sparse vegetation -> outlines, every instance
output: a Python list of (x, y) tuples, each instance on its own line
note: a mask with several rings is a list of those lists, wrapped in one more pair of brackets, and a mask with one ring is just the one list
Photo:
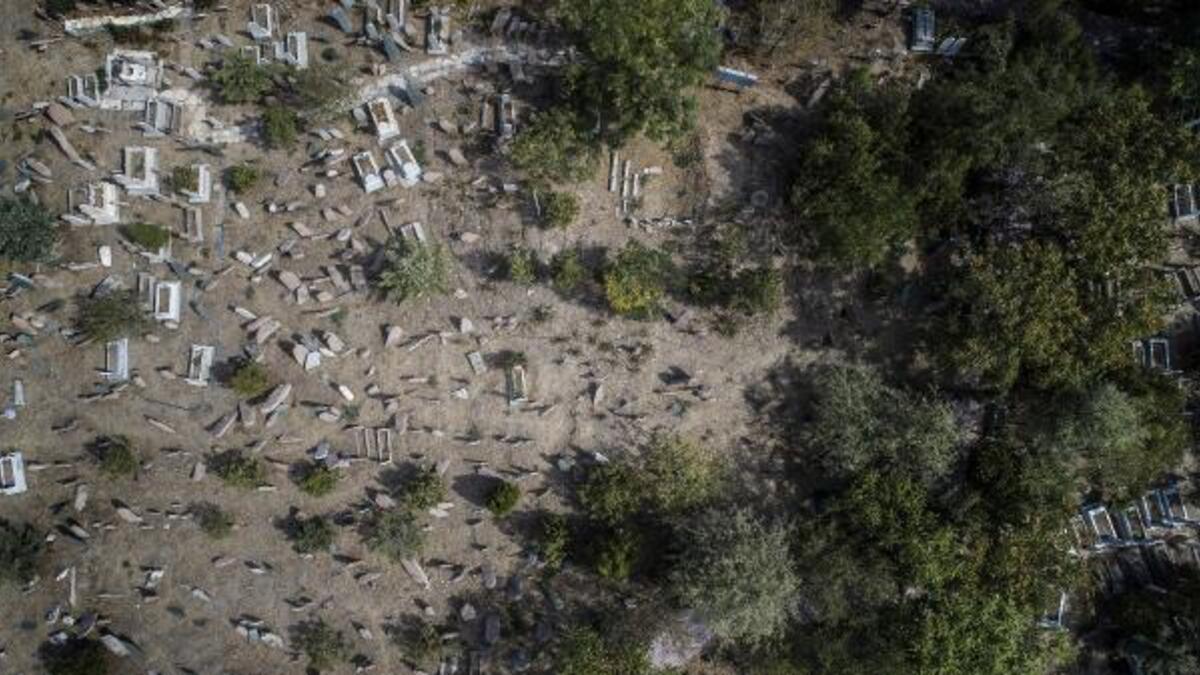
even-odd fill
[(514, 483), (500, 480), (492, 489), (487, 500), (487, 508), (497, 517), (504, 517), (515, 509), (521, 497), (521, 489)]
[(510, 281), (522, 285), (531, 285), (537, 281), (538, 273), (538, 264), (534, 252), (530, 249), (518, 247), (513, 249), (509, 254), (507, 260), (507, 276)]
[(92, 444), (91, 451), (99, 462), (99, 467), (101, 472), (113, 478), (125, 478), (134, 476), (138, 471), (140, 464), (128, 438), (120, 435), (98, 437)]
[(253, 489), (264, 483), (266, 476), (265, 468), (256, 457), (249, 456), (238, 450), (228, 450), (213, 457), (210, 462), (210, 469), (228, 485), (245, 489)]
[(212, 539), (222, 539), (226, 537), (232, 532), (233, 520), (229, 515), (217, 505), (211, 502), (201, 502), (192, 505), (190, 509), (193, 518), (204, 533)]
[(349, 659), (352, 649), (341, 632), (333, 629), (323, 619), (319, 619), (305, 621), (297, 626), (292, 643), (308, 657), (310, 669), (317, 672), (326, 671)]
[(199, 177), (199, 173), (197, 168), (193, 166), (175, 166), (172, 171), (167, 182), (172, 190), (177, 191), (194, 191), (198, 189)]
[(376, 286), (385, 297), (396, 302), (420, 298), (445, 292), (449, 281), (449, 261), (445, 249), (439, 244), (424, 244), (393, 239), (387, 246), (385, 266), (376, 280)]
[(551, 264), (553, 283), (555, 289), (564, 294), (571, 294), (577, 291), (587, 281), (588, 273), (581, 260), (578, 249), (569, 249), (561, 252), (555, 256)]
[(599, 632), (589, 627), (576, 627), (568, 630), (560, 645), (560, 650), (555, 663), (556, 672), (561, 675), (648, 675), (653, 672), (644, 646), (630, 641), (623, 641), (609, 634), (607, 639)]
[(170, 242), (171, 237), (170, 231), (159, 225), (142, 222), (121, 226), (121, 232), (128, 240), (147, 251), (156, 253)]
[(421, 667), (428, 667), (431, 671), (442, 655), (442, 639), (436, 626), (419, 616), (408, 617), (401, 625), (392, 627), (391, 634), (394, 642), (402, 651), (407, 659), (412, 661)]
[(60, 231), (55, 224), (51, 215), (45, 208), (23, 198), (0, 198), (0, 261), (25, 262), (40, 262), (48, 260), (53, 253), (60, 238)]

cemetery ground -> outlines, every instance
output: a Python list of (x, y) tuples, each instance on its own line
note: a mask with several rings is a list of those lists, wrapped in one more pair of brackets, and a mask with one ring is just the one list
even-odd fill
[[(172, 230), (171, 267), (150, 260), (125, 242), (120, 225), (71, 227), (59, 249), (61, 264), (40, 266), (33, 287), (5, 303), (4, 314), (33, 324), (32, 341), (6, 341), (0, 381), (24, 383), (26, 405), (0, 428), (3, 447), (23, 451), (30, 489), (0, 502), (0, 516), (52, 528), (49, 562), (32, 588), (0, 588), (0, 648), (5, 672), (33, 672), (49, 614), (93, 615), (133, 653), (121, 663), (129, 671), (273, 673), (298, 672), (305, 661), (289, 640), (295, 625), (319, 617), (335, 628), (380, 672), (407, 672), (413, 661), (390, 641), (386, 631), (415, 614), (460, 636), (446, 641), (464, 658), (487, 647), (487, 617), (503, 616), (505, 642), (526, 615), (556, 630), (570, 613), (552, 602), (556, 580), (545, 581), (528, 554), (539, 511), (561, 511), (581, 466), (666, 430), (735, 454), (764, 444), (745, 393), (788, 358), (811, 361), (820, 337), (838, 331), (833, 301), (745, 322), (733, 337), (716, 332), (710, 314), (667, 302), (675, 321), (618, 320), (606, 310), (598, 284), (565, 297), (546, 283), (523, 285), (504, 278), (504, 258), (515, 245), (531, 249), (544, 263), (566, 249), (615, 251), (631, 237), (665, 247), (680, 236), (669, 223), (765, 189), (772, 204), (782, 199), (780, 187), (753, 185), (755, 158), (740, 135), (743, 111), (795, 103), (775, 81), (741, 95), (709, 88), (699, 92), (702, 161), (680, 168), (664, 148), (641, 140), (620, 151), (638, 167), (661, 167), (663, 173), (644, 183), (633, 220), (663, 218), (667, 224), (636, 225), (619, 213), (619, 197), (608, 190), (607, 157), (593, 177), (568, 189), (580, 196), (581, 216), (567, 230), (536, 227), (531, 194), (489, 149), (482, 129), (469, 129), (504, 75), (496, 69), (464, 69), (427, 83), (425, 103), (399, 111), (402, 136), (420, 152), (427, 183), (365, 195), (347, 161), (334, 178), (321, 175), (328, 165), (306, 166), (307, 133), (290, 153), (251, 142), (223, 145), (215, 156), (166, 138), (145, 139), (128, 114), (79, 109), (68, 136), (97, 171), (73, 166), (42, 133), (42, 116), (5, 124), (3, 157), (13, 163), (31, 154), (52, 168), (53, 182), (34, 188), (54, 212), (67, 212), (66, 187), (119, 171), (122, 147), (157, 147), (160, 176), (181, 165), (208, 164), (217, 184), (228, 168), (248, 163), (262, 176), (244, 195), (218, 188), (204, 214), (203, 241), (187, 242), (179, 204), (122, 196), (122, 223), (153, 222)], [(129, 338), (130, 383), (106, 383), (104, 344), (63, 339), (76, 302), (109, 276), (134, 291), (138, 272), (184, 282), (183, 304), (177, 328), (157, 324)], [(392, 304), (365, 287), (339, 288), (328, 268), (347, 277), (391, 236), (382, 213), (395, 225), (420, 222), (427, 237), (447, 247), (453, 260), (447, 293)], [(105, 35), (58, 41), (46, 52), (34, 52), (12, 38), (23, 27), (44, 32), (30, 11), (5, 11), (3, 107), (12, 112), (59, 97), (66, 73), (92, 71), (112, 45)], [(359, 531), (383, 494), (425, 467), (441, 467), (449, 489), (444, 504), (418, 516), (429, 542), (419, 559), (428, 584), (364, 545)], [(253, 344), (273, 383), (292, 385), (285, 412), (268, 429), (264, 414), (220, 424), (248, 400), (256, 408), (264, 396), (244, 397), (221, 383), (246, 344)], [(198, 66), (211, 57), (195, 44), (199, 36), (223, 32), (239, 41), (249, 3), (236, 0), (226, 10), (188, 24), (155, 48), (169, 62)], [(382, 54), (353, 45), (299, 2), (287, 28), (324, 36), (358, 78)], [(297, 554), (281, 525), (293, 510), (334, 520), (333, 552)], [(317, 497), (304, 494), (292, 478), (322, 444), (345, 459), (333, 492)], [(243, 489), (196, 467), (231, 449), (258, 458), (267, 470), (261, 485)], [(132, 476), (105, 475), (88, 449), (96, 437), (125, 436), (140, 465)], [(392, 462), (383, 463), (356, 452), (355, 427), (393, 429)], [(505, 371), (495, 360), (508, 351), (525, 355), (529, 400), (510, 406)], [(347, 152), (377, 148), (375, 134), (341, 113), (322, 126), (341, 130)], [(485, 508), (489, 492), (500, 478), (520, 485), (522, 496), (513, 514), (497, 518)], [(233, 519), (231, 533), (210, 539), (197, 524), (195, 504), (214, 502)], [(309, 371), (298, 362), (293, 348), (311, 336), (328, 349), (330, 332), (345, 345)], [(215, 348), (213, 374), (204, 387), (185, 382), (192, 345)], [(536, 81), (515, 87), (522, 121), (542, 95)], [(246, 329), (251, 317), (271, 317), (281, 325), (259, 344)], [(286, 638), (282, 649), (249, 640), (237, 622)], [(251, 106), (222, 106), (209, 113), (234, 126), (249, 118)], [(278, 279), (281, 272), (296, 274), (312, 296), (303, 303)], [(235, 258), (235, 252), (275, 256), (257, 270)], [(466, 355), (478, 351), (493, 364), (475, 374)], [(94, 265), (99, 247), (111, 247), (112, 267)], [(466, 153), (467, 166), (448, 159), (455, 148)], [(174, 83), (201, 89), (173, 71)]]

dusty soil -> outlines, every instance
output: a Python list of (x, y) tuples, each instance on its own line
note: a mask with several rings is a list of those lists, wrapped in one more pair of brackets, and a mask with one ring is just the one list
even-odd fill
[[(617, 320), (600, 307), (595, 291), (566, 300), (544, 285), (524, 287), (494, 279), (495, 257), (520, 242), (547, 258), (565, 247), (617, 247), (633, 236), (659, 245), (674, 233), (630, 227), (619, 217), (605, 167), (577, 189), (584, 207), (581, 220), (564, 232), (530, 228), (528, 195), (494, 198), (471, 185), (481, 175), (494, 187), (511, 178), (493, 158), (477, 157), (470, 169), (451, 166), (444, 151), (476, 141), (437, 131), (436, 120), (468, 121), (477, 115), (479, 98), (467, 91), (501, 85), (499, 73), (472, 71), (436, 82), (423, 108), (398, 110), (403, 138), (426, 145), (426, 169), (447, 174), (441, 183), (364, 195), (344, 163), (336, 179), (299, 171), (305, 152), (265, 152), (255, 144), (227, 146), (221, 159), (185, 150), (172, 139), (142, 139), (133, 114), (80, 111), (68, 135), (99, 166), (92, 180), (117, 171), (123, 145), (157, 146), (163, 173), (178, 165), (207, 161), (215, 172), (247, 160), (267, 174), (251, 194), (238, 196), (253, 212), (249, 221), (225, 212), (224, 257), (214, 245), (214, 205), (205, 206), (205, 243), (172, 242), (174, 259), (195, 272), (185, 276), (186, 300), (196, 299), (207, 319), (185, 305), (180, 327), (131, 342), (131, 363), (146, 386), (130, 386), (116, 400), (81, 402), (100, 386), (103, 346), (72, 346), (57, 333), (70, 319), (70, 307), (48, 314), (48, 327), (0, 367), (0, 386), (22, 378), (29, 402), (15, 421), (0, 421), (0, 444), (23, 451), (31, 466), (28, 494), (0, 499), (0, 517), (33, 522), (52, 533), (51, 561), (32, 590), (0, 588), (0, 671), (36, 672), (35, 648), (54, 630), (44, 618), (57, 605), (74, 617), (94, 611), (140, 650), (122, 662), (123, 672), (300, 673), (303, 657), (244, 640), (230, 621), (255, 616), (282, 635), (302, 619), (323, 616), (384, 673), (412, 672), (400, 650), (388, 642), (384, 628), (402, 615), (423, 613), (462, 634), (453, 651), (480, 648), (480, 620), (458, 621), (459, 598), (472, 596), (480, 609), (500, 605), (511, 574), (534, 580), (521, 554), (534, 510), (561, 508), (570, 479), (555, 466), (556, 457), (627, 451), (658, 429), (681, 433), (733, 454), (765, 445), (745, 395), (789, 358), (802, 364), (819, 356), (796, 347), (796, 335), (823, 336), (838, 308), (835, 301), (745, 324), (735, 339), (715, 335), (702, 312), (679, 324)], [(665, 173), (647, 185), (640, 217), (682, 216), (765, 189), (775, 207), (786, 197), (767, 149), (742, 142), (746, 111), (799, 109), (825, 74), (842, 66), (830, 59), (846, 46), (817, 58), (791, 59), (763, 74), (762, 87), (739, 95), (708, 88), (701, 92), (701, 165), (679, 169), (664, 149), (640, 140), (622, 152), (640, 167), (661, 166)], [(394, 305), (360, 293), (298, 307), (272, 274), (258, 275), (231, 258), (234, 251), (267, 252), (294, 235), (287, 224), (298, 220), (322, 236), (347, 227), (369, 250), (388, 236), (375, 208), (388, 208), (395, 223), (422, 221), (430, 238), (448, 244), (455, 261), (451, 295)], [(290, 508), (359, 520), (393, 473), (446, 459), (453, 507), (448, 518), (427, 518), (431, 543), (422, 558), (433, 586), (422, 590), (401, 568), (366, 550), (353, 524), (339, 528), (335, 555), (298, 556), (277, 527)], [(206, 428), (237, 405), (236, 394), (215, 382), (202, 389), (159, 374), (165, 368), (182, 378), (191, 344), (215, 345), (219, 363), (238, 354), (247, 340), (234, 305), (282, 320), (284, 326), (262, 351), (275, 378), (295, 385), (291, 410), (279, 427), (235, 428), (217, 441)], [(13, 39), (21, 29), (54, 35), (53, 26), (35, 21), (27, 4), (10, 2), (0, 46), (0, 105), (12, 113), (63, 94), (65, 74), (92, 72), (112, 44), (108, 36), (63, 40), (39, 55)], [(335, 385), (349, 385), (360, 407), (355, 425), (389, 426), (383, 400), (398, 396), (410, 423), (392, 467), (356, 458), (333, 494), (320, 499), (302, 495), (286, 473), (323, 439), (350, 455), (354, 446), (345, 424), (318, 421), (319, 407), (342, 404)], [(72, 273), (56, 265), (41, 267), (42, 285), (3, 305), (5, 318), (86, 291), (109, 274), (133, 288), (138, 271), (173, 279), (172, 271), (123, 249), (116, 227), (72, 228), (61, 247), (62, 262), (94, 261), (100, 244), (114, 247), (114, 267)], [(67, 187), (90, 177), (37, 136), (43, 119), (4, 122), (1, 155), (12, 163), (32, 152), (54, 170), (54, 184), (35, 188), (41, 200), (57, 209), (65, 208)], [(269, 488), (250, 492), (190, 477), (194, 463), (223, 449), (258, 447), (270, 467)], [(184, 27), (157, 49), (170, 62), (199, 67), (212, 58), (194, 40), (220, 31), (247, 45), (242, 29), (249, 2), (235, 0), (228, 10)], [(507, 405), (501, 371), (473, 377), (464, 354), (477, 349), (489, 355), (512, 349), (528, 356), (533, 400), (517, 409)], [(321, 2), (283, 4), (285, 26), (327, 39), (354, 69), (384, 62), (381, 53), (356, 46), (315, 17)], [(126, 434), (144, 463), (136, 479), (112, 480), (100, 476), (84, 445), (102, 434)], [(319, 236), (301, 241), (271, 266), (315, 281), (348, 244)], [(306, 374), (288, 351), (299, 334), (331, 329), (349, 345), (345, 354)], [(526, 491), (517, 515), (499, 522), (481, 507), (490, 475), (517, 479)], [(187, 516), (190, 503), (216, 501), (237, 519), (232, 537), (209, 540)], [(183, 232), (179, 206), (123, 196), (123, 222), (154, 221)], [(708, 401), (664, 387), (659, 373), (680, 366), (708, 389)], [(532, 583), (525, 583), (524, 603), (552, 627), (565, 618)], [(344, 132), (347, 152), (379, 148), (346, 114), (331, 124)], [(395, 324), (411, 339), (447, 332), (415, 349), (384, 347), (382, 327)], [(146, 567), (166, 570), (156, 597), (141, 597)], [(231, 124), (251, 116), (250, 108), (214, 107), (209, 113)], [(55, 577), (72, 566), (78, 575), (78, 602), (68, 606), (68, 585)], [(139, 527), (116, 518), (113, 500), (124, 502), (145, 519)], [(92, 535), (82, 544), (56, 530), (72, 518)], [(195, 281), (233, 265), (216, 289), (200, 294)], [(494, 564), (502, 580), (496, 590), (483, 590), (480, 567)], [(265, 203), (307, 202), (303, 212), (269, 214)], [(355, 215), (326, 223), (322, 208), (346, 204)], [(70, 503), (79, 485), (90, 485), (91, 498), (81, 514)], [(457, 317), (471, 318), (477, 333), (457, 335)], [(344, 307), (344, 318), (316, 318), (314, 310)], [(495, 663), (507, 662), (505, 639), (490, 651)], [(286, 602), (303, 596), (316, 602), (299, 613)], [(171, 436), (146, 423), (151, 416), (178, 431)], [(78, 425), (66, 434), (49, 430), (73, 417)], [(244, 563), (269, 564), (270, 572), (257, 576)], [(323, 201), (312, 196), (317, 181), (329, 189)], [(599, 407), (591, 402), (595, 385), (606, 392)], [(104, 128), (107, 133), (84, 134), (82, 123)], [(450, 396), (460, 386), (470, 391), (467, 401)], [(226, 568), (213, 565), (221, 556), (238, 560)], [(533, 319), (538, 307), (549, 307), (549, 319)], [(172, 87), (192, 84), (171, 71)], [(314, 62), (324, 45), (313, 41), (309, 50)], [(462, 241), (465, 231), (481, 235), (475, 244)], [(403, 66), (428, 58), (414, 51)]]

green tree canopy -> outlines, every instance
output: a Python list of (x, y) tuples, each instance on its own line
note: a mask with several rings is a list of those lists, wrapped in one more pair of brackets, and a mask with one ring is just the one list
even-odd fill
[(594, 174), (599, 157), (599, 147), (591, 133), (583, 128), (583, 123), (577, 114), (567, 108), (555, 108), (539, 115), (519, 133), (512, 145), (511, 156), (514, 165), (532, 179), (546, 184), (583, 181)]
[(570, 101), (585, 119), (599, 119), (602, 138), (617, 146), (642, 131), (656, 139), (662, 139), (690, 126), (696, 103), (687, 92), (717, 67), (721, 48), (717, 28), (722, 16), (715, 3), (704, 0), (559, 0), (560, 18), (580, 56), (566, 68), (566, 91)]
[(888, 386), (875, 370), (863, 367), (841, 366), (818, 369), (813, 376), (814, 399), (811, 423), (805, 426), (806, 444), (821, 455), (822, 464), (831, 475), (838, 477), (850, 476), (870, 467), (885, 467), (929, 481), (945, 475), (956, 458), (961, 436), (949, 406)]
[(803, 148), (790, 199), (799, 221), (795, 239), (810, 237), (816, 242), (816, 257), (831, 262), (870, 267), (882, 261), (891, 246), (913, 235), (917, 226), (916, 191), (902, 183), (902, 152), (907, 139), (904, 123), (906, 97), (896, 89), (875, 89), (865, 80), (865, 72), (851, 77), (831, 95), (818, 131)]
[(670, 577), (674, 597), (681, 607), (695, 610), (719, 638), (752, 643), (780, 635), (796, 608), (799, 580), (790, 555), (789, 545), (792, 533), (789, 527), (768, 522), (747, 509), (711, 509), (701, 513), (682, 528), (683, 551)]
[(258, 65), (253, 58), (240, 52), (231, 51), (221, 62), (218, 68), (211, 74), (210, 79), (223, 103), (239, 104), (256, 102), (271, 89), (272, 83), (269, 73), (266, 68)]

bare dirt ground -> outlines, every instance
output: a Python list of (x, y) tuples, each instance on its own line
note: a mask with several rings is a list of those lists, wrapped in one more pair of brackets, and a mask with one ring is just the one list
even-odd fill
[[(485, 156), (466, 169), (446, 162), (445, 151), (473, 140), (437, 131), (436, 120), (468, 121), (477, 114), (479, 98), (465, 93), (472, 85), (496, 86), (497, 74), (472, 71), (435, 82), (426, 105), (399, 116), (403, 138), (426, 145), (427, 169), (447, 174), (441, 183), (364, 195), (345, 164), (336, 179), (298, 172), (304, 153), (265, 152), (255, 144), (228, 146), (222, 159), (185, 151), (171, 139), (142, 139), (132, 114), (76, 110), (81, 122), (110, 130), (94, 136), (69, 128), (70, 139), (99, 166), (92, 179), (118, 171), (122, 146), (149, 144), (160, 149), (160, 168), (207, 161), (215, 171), (248, 160), (267, 174), (251, 194), (237, 197), (252, 210), (248, 221), (226, 212), (223, 259), (213, 244), (214, 206), (205, 206), (205, 243), (173, 242), (173, 257), (195, 272), (185, 277), (186, 299), (196, 299), (207, 319), (185, 305), (181, 327), (131, 341), (131, 364), (146, 386), (130, 386), (117, 399), (84, 403), (78, 397), (98, 390), (103, 346), (72, 347), (56, 331), (70, 320), (70, 308), (47, 314), (48, 326), (16, 355), (0, 362), (0, 386), (23, 379), (29, 402), (15, 421), (0, 421), (0, 447), (22, 450), (31, 467), (28, 493), (0, 499), (0, 516), (52, 530), (51, 563), (32, 590), (0, 588), (0, 672), (37, 673), (35, 649), (55, 630), (44, 618), (57, 605), (73, 617), (93, 611), (139, 649), (121, 663), (125, 673), (300, 673), (304, 658), (239, 637), (231, 620), (254, 616), (282, 635), (302, 619), (319, 616), (344, 633), (380, 673), (412, 672), (383, 629), (401, 615), (422, 614), (461, 633), (462, 650), (479, 648), (481, 620), (459, 621), (460, 598), (471, 596), (483, 611), (513, 597), (509, 576), (524, 577), (523, 603), (552, 628), (563, 621), (522, 560), (524, 513), (561, 507), (569, 480), (553, 459), (595, 450), (611, 455), (634, 447), (655, 429), (681, 433), (732, 453), (765, 445), (745, 395), (790, 356), (802, 363), (819, 357), (796, 346), (795, 334), (824, 335), (835, 307), (800, 316), (790, 307), (774, 317), (746, 324), (734, 339), (713, 334), (702, 314), (685, 324), (617, 320), (601, 308), (594, 293), (566, 301), (545, 285), (525, 287), (493, 279), (494, 256), (521, 242), (546, 258), (566, 246), (617, 248), (632, 236), (660, 245), (668, 233), (649, 234), (622, 222), (604, 170), (577, 188), (584, 208), (580, 221), (564, 232), (528, 227), (528, 196), (505, 197), (486, 208), (471, 183), (484, 175), (493, 186), (508, 178)], [(395, 198), (388, 206), (395, 222), (421, 221), (431, 238), (448, 244), (456, 261), (450, 295), (393, 305), (360, 293), (298, 307), (271, 273), (258, 277), (230, 256), (237, 250), (265, 253), (293, 235), (287, 224), (300, 220), (317, 233), (271, 265), (314, 281), (347, 244), (320, 236), (354, 226), (357, 215)], [(839, 64), (799, 58), (764, 74), (762, 87), (740, 95), (708, 89), (700, 91), (703, 161), (699, 169), (679, 169), (662, 148), (639, 141), (623, 152), (640, 166), (662, 166), (665, 174), (649, 184), (639, 216), (686, 216), (699, 204), (745, 199), (754, 190), (767, 190), (774, 205), (786, 197), (783, 186), (739, 137), (747, 110), (802, 107), (788, 89), (799, 79), (814, 86)], [(422, 590), (401, 568), (366, 550), (353, 526), (339, 528), (335, 554), (300, 557), (277, 527), (292, 506), (304, 512), (361, 516), (393, 470), (450, 459), (451, 512), (449, 518), (427, 518), (431, 542), (423, 558), (433, 586)], [(293, 406), (280, 426), (235, 429), (217, 441), (206, 429), (238, 403), (235, 393), (215, 383), (201, 389), (159, 374), (164, 368), (182, 378), (191, 344), (215, 345), (218, 363), (238, 354), (246, 341), (233, 305), (280, 319), (285, 325), (265, 347), (265, 362), (278, 380), (293, 384)], [(53, 35), (54, 27), (35, 21), (28, 3), (6, 0), (0, 50), (0, 104), (11, 113), (62, 94), (65, 74), (92, 72), (112, 43), (108, 36), (63, 40), (39, 55), (13, 39), (20, 29)], [(342, 404), (335, 385), (349, 385), (361, 405), (355, 425), (389, 426), (383, 399), (398, 397), (410, 423), (393, 468), (356, 459), (332, 495), (307, 497), (286, 476), (322, 440), (351, 455), (354, 447), (345, 425), (317, 420), (318, 407)], [(40, 285), (2, 307), (6, 318), (85, 291), (110, 274), (133, 288), (138, 271), (170, 279), (173, 273), (123, 249), (116, 227), (72, 228), (60, 249), (62, 261), (94, 261), (98, 245), (113, 246), (114, 267), (76, 272), (43, 265)], [(41, 117), (22, 123), (3, 120), (0, 155), (12, 163), (32, 152), (54, 170), (54, 184), (34, 188), (45, 203), (64, 210), (66, 187), (89, 177), (38, 136)], [(259, 444), (271, 467), (269, 490), (247, 491), (189, 477), (195, 463), (214, 452)], [(247, 45), (242, 29), (249, 3), (237, 0), (226, 11), (183, 28), (158, 50), (169, 61), (198, 68), (215, 56), (194, 45), (197, 38), (221, 32)], [(509, 409), (500, 370), (473, 377), (464, 354), (477, 349), (487, 354), (513, 349), (528, 355), (533, 402)], [(130, 436), (144, 465), (135, 480), (101, 477), (83, 447), (103, 433)], [(384, 60), (379, 52), (352, 45), (330, 25), (312, 19), (326, 4), (291, 2), (286, 27), (325, 38), (357, 69)], [(331, 329), (347, 343), (346, 354), (306, 373), (287, 351), (297, 335)], [(481, 507), (488, 474), (518, 479), (525, 492), (518, 515), (499, 522)], [(236, 517), (235, 533), (221, 542), (208, 539), (186, 514), (190, 503), (213, 500)], [(123, 222), (154, 221), (180, 231), (182, 212), (176, 205), (124, 197)], [(680, 366), (707, 388), (709, 401), (664, 387), (659, 373)], [(412, 350), (383, 346), (384, 325), (399, 325), (410, 339), (436, 332), (450, 333)], [(379, 148), (346, 114), (335, 121), (348, 151)], [(353, 239), (372, 245), (388, 238), (380, 217), (353, 228)], [(199, 295), (194, 281), (232, 264), (235, 268), (215, 289)], [(142, 597), (146, 567), (166, 571), (156, 596)], [(72, 518), (92, 535), (82, 544), (56, 530)], [(72, 566), (78, 575), (77, 602), (69, 607), (67, 583), (54, 578)], [(115, 517), (114, 499), (126, 503), (145, 520), (138, 526)], [(250, 109), (219, 107), (210, 112), (230, 124), (250, 116)], [(356, 216), (326, 223), (320, 209), (346, 204)], [(269, 214), (264, 203), (307, 202), (303, 212)], [(493, 564), (502, 580), (495, 590), (483, 589), (481, 568)], [(82, 483), (91, 487), (87, 508), (76, 514), (72, 497)], [(344, 319), (315, 318), (313, 310), (344, 307)], [(457, 335), (457, 317), (471, 318), (477, 333)], [(505, 638), (490, 651), (494, 664), (506, 662)], [(178, 431), (170, 436), (146, 423), (151, 416)], [(287, 601), (306, 597), (315, 602), (299, 613)], [(74, 417), (74, 430), (56, 435), (49, 430)], [(533, 310), (544, 305), (553, 316), (537, 323)], [(311, 193), (317, 181), (329, 188), (323, 201)], [(599, 407), (591, 402), (597, 384), (606, 391)], [(246, 563), (270, 565), (267, 574), (254, 574)], [(405, 55), (406, 66), (428, 57), (418, 52)], [(220, 569), (212, 562), (224, 556), (238, 562)], [(460, 386), (470, 391), (466, 401), (450, 396)], [(476, 243), (463, 242), (464, 231), (481, 235)], [(172, 71), (172, 86), (191, 85)], [(313, 60), (324, 44), (309, 43)]]

